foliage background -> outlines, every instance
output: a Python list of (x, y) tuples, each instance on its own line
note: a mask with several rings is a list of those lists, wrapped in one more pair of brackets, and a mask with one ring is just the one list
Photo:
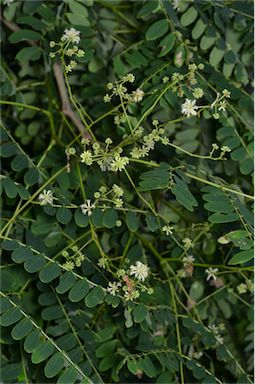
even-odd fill
[[(48, 383), (157, 382), (252, 383), (253, 314), (251, 292), (240, 294), (236, 286), (252, 279), (252, 243), (253, 101), (251, 97), (253, 73), (253, 3), (249, 1), (173, 1), (70, 0), (62, 1), (1, 1), (2, 32), (1, 91), (2, 119), (1, 124), (2, 263), (1, 270), (1, 337), (2, 345), (1, 382)], [(126, 122), (117, 126), (113, 121), (119, 107), (117, 103), (107, 104), (103, 101), (108, 81), (114, 81), (129, 72), (134, 73), (136, 86), (144, 90), (145, 96), (141, 103), (127, 110), (135, 125), (142, 116), (142, 126), (150, 133), (152, 120), (158, 119), (174, 147), (158, 145), (144, 164), (130, 161), (125, 173), (101, 172), (98, 166), (86, 167), (76, 157), (71, 160), (71, 173), (67, 173), (65, 149), (71, 144), (81, 151), (79, 128), (85, 121), (101, 143), (110, 136), (116, 145), (129, 130)], [(205, 111), (200, 118), (186, 119), (181, 113), (182, 100), (171, 90), (165, 92), (164, 76), (170, 77), (175, 72), (186, 73), (191, 62), (206, 66), (197, 79), (204, 92), (204, 104), (212, 104), (216, 94), (226, 88), (232, 93), (226, 110), (216, 121), (210, 111)], [(51, 59), (49, 41), (59, 41), (65, 27), (81, 30), (81, 46), (85, 51), (85, 57), (80, 59), (77, 68), (68, 77), (79, 111), (74, 116), (71, 101), (65, 109)], [(151, 271), (148, 285), (155, 290), (151, 296), (143, 292), (137, 301), (129, 302), (106, 293), (105, 288), (114, 275), (96, 265), (103, 252), (114, 271), (140, 260), (149, 265)], [(102, 183), (110, 187), (114, 183), (121, 184), (128, 209), (142, 211), (130, 216), (123, 211), (117, 211), (123, 226), (116, 228), (116, 209), (113, 218), (102, 211), (89, 220), (77, 210), (62, 208), (71, 204), (81, 205), (85, 195), (91, 199)], [(69, 272), (64, 271), (62, 252), (76, 244), (86, 257), (81, 267)], [(215, 142), (231, 147), (231, 152), (225, 161), (213, 161), (205, 157)], [(45, 188), (52, 188), (61, 206), (55, 207), (38, 205), (38, 195)], [(183, 266), (182, 257), (190, 252), (195, 258), (193, 276), (180, 278), (177, 271)], [(206, 282), (205, 268), (218, 267), (218, 286)], [(226, 327), (221, 333), (225, 343), (221, 344), (210, 326), (222, 324)], [(166, 222), (174, 226), (174, 236), (166, 236), (161, 229)], [(159, 172), (147, 160), (166, 164)], [(193, 248), (186, 250), (183, 241), (187, 237), (191, 239)], [(168, 188), (170, 166), (174, 183)], [(156, 31), (150, 28), (160, 21), (160, 27)], [(184, 60), (180, 63), (177, 59), (180, 51)], [(223, 235), (228, 244), (217, 241)], [(148, 209), (146, 201), (155, 209)]]

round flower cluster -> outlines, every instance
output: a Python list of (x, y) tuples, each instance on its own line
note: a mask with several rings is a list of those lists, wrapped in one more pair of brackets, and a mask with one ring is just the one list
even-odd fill
[(50, 52), (50, 58), (54, 58), (58, 55), (61, 57), (66, 73), (72, 72), (72, 71), (77, 65), (77, 60), (71, 59), (67, 64), (65, 61), (65, 57), (70, 58), (74, 57), (78, 58), (82, 58), (85, 54), (84, 50), (78, 48), (78, 44), (80, 43), (80, 31), (73, 28), (65, 29), (63, 34), (61, 37), (59, 42), (50, 41), (50, 47), (55, 48), (55, 52)]
[[(134, 265), (130, 265), (130, 266), (127, 270), (123, 269), (119, 269), (117, 272), (118, 281), (109, 282), (107, 289), (108, 293), (114, 296), (118, 294), (120, 295), (124, 294), (124, 300), (128, 301), (132, 301), (138, 298), (141, 292), (146, 292), (151, 295), (154, 291), (150, 288), (146, 287), (143, 283), (148, 277), (149, 273), (149, 267), (145, 264), (138, 260)], [(133, 275), (134, 279), (130, 277)]]
[(66, 259), (65, 263), (61, 266), (67, 270), (72, 270), (76, 267), (80, 267), (85, 258), (84, 254), (79, 250), (78, 246), (73, 246), (71, 249), (71, 250), (73, 254), (71, 255), (67, 250), (63, 251), (61, 255)]
[[(152, 123), (152, 125), (156, 127), (149, 133), (150, 134), (145, 135), (137, 141), (136, 145), (134, 146), (130, 152), (131, 157), (135, 159), (137, 159), (145, 157), (149, 155), (150, 151), (154, 149), (155, 145), (156, 142), (160, 142), (165, 145), (169, 145), (169, 140), (167, 136), (162, 136), (165, 132), (164, 128), (160, 128), (159, 126), (159, 122), (155, 119)], [(135, 133), (136, 138), (138, 139), (143, 130), (139, 128)]]
[(107, 93), (104, 97), (104, 102), (106, 103), (111, 101), (113, 96), (118, 96), (123, 100), (127, 101), (129, 103), (138, 103), (143, 100), (144, 95), (144, 91), (138, 88), (130, 94), (129, 95), (127, 87), (124, 84), (128, 82), (133, 83), (135, 79), (135, 77), (132, 73), (128, 73), (128, 74), (124, 76), (118, 81), (114, 83), (110, 82), (107, 85), (107, 89), (112, 92), (111, 93)]
[(93, 163), (97, 163), (102, 171), (110, 171), (114, 172), (123, 171), (129, 163), (129, 159), (125, 156), (120, 156), (123, 150), (121, 147), (115, 148), (110, 148), (112, 141), (109, 137), (105, 141), (105, 145), (101, 144), (98, 142), (93, 143), (91, 148), (89, 150), (87, 147), (90, 143), (88, 139), (83, 140), (82, 142), (84, 145), (84, 151), (80, 155), (80, 161), (90, 167)]

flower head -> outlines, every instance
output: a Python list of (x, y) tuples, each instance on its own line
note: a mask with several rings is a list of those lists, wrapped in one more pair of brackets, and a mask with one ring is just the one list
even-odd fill
[(73, 28), (69, 28), (71, 29), (66, 29), (65, 28), (64, 33), (61, 38), (62, 41), (70, 42), (74, 44), (79, 44), (80, 40), (80, 31), (77, 30)]
[(143, 281), (148, 277), (149, 269), (149, 267), (141, 262), (137, 260), (136, 265), (131, 265), (130, 268), (130, 275), (134, 275), (138, 280)]
[(84, 163), (89, 166), (92, 165), (93, 161), (92, 156), (92, 154), (90, 150), (89, 150), (82, 152), (80, 156), (82, 164), (83, 163)]
[(199, 98), (203, 97), (203, 90), (200, 88), (195, 88), (192, 94), (195, 99), (199, 99)]
[(91, 205), (91, 200), (89, 199), (87, 199), (85, 203), (80, 206), (82, 213), (85, 215), (91, 216), (92, 214), (93, 209), (95, 209), (95, 203), (92, 203)]
[(189, 119), (190, 116), (196, 116), (197, 114), (196, 110), (198, 109), (198, 106), (196, 106), (196, 100), (194, 99), (195, 100), (186, 99), (184, 103), (181, 105), (182, 109), (182, 114), (186, 115)]
[(192, 263), (196, 260), (195, 259), (192, 255), (188, 255), (188, 256), (183, 257), (182, 261), (183, 261), (184, 266), (186, 266), (190, 264), (194, 264)]
[(120, 171), (122, 171), (129, 162), (129, 160), (126, 156), (122, 157), (118, 154), (114, 157), (114, 159), (111, 163), (111, 170), (115, 172)]
[(53, 203), (53, 199), (54, 199), (53, 195), (53, 191), (44, 189), (42, 193), (41, 192), (38, 198), (39, 201), (42, 206), (47, 204), (52, 205)]
[(144, 91), (140, 90), (142, 89), (137, 89), (137, 90), (132, 92), (133, 100), (133, 101), (137, 103), (141, 101), (142, 101), (142, 100), (144, 96)]

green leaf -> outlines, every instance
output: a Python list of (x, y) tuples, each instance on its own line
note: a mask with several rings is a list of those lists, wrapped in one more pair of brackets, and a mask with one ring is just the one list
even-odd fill
[(18, 308), (13, 307), (2, 314), (0, 318), (0, 324), (5, 327), (8, 326), (9, 326), (17, 322), (22, 318), (22, 314)]
[(103, 211), (101, 209), (97, 208), (95, 209), (94, 209), (91, 218), (92, 216), (92, 221), (95, 226), (95, 227), (99, 228), (103, 226)]
[(206, 24), (204, 23), (202, 19), (199, 18), (196, 23), (193, 29), (192, 30), (192, 37), (193, 39), (197, 39), (201, 37), (204, 32), (206, 28)]
[(159, 189), (163, 189), (167, 188), (169, 181), (169, 166), (165, 164), (163, 164), (155, 170), (146, 172), (141, 175), (140, 177), (142, 181), (140, 182), (138, 190), (141, 191), (149, 191)]
[(177, 201), (181, 204), (188, 210), (192, 212), (194, 211), (194, 207), (195, 207), (199, 206), (197, 201), (194, 197), (189, 190), (187, 185), (179, 178), (175, 175), (175, 180), (176, 182), (172, 188), (172, 192), (176, 197)]
[(220, 213), (214, 213), (213, 215), (209, 216), (209, 221), (212, 223), (218, 224), (223, 223), (233, 222), (239, 220), (237, 213), (233, 212), (231, 213), (226, 213), (228, 214)]
[(190, 297), (194, 300), (196, 301), (200, 299), (202, 297), (204, 290), (204, 286), (202, 282), (198, 281), (194, 281), (191, 286), (189, 293)]
[(116, 349), (118, 342), (118, 340), (110, 340), (100, 345), (96, 350), (96, 356), (100, 358), (104, 357), (112, 353)]
[(12, 338), (16, 340), (20, 340), (27, 336), (32, 330), (33, 329), (33, 325), (30, 319), (26, 318), (23, 319), (15, 325), (11, 332), (11, 334)]
[(44, 266), (43, 269), (40, 271), (39, 276), (40, 280), (44, 283), (49, 283), (61, 274), (61, 270), (57, 263), (53, 262), (51, 262)]
[(132, 313), (135, 322), (138, 323), (142, 322), (146, 317), (147, 313), (146, 307), (142, 304), (138, 304), (134, 309)]
[(29, 60), (34, 61), (38, 60), (41, 56), (41, 51), (39, 47), (25, 47), (19, 51), (15, 58), (19, 61), (21, 62)]
[(42, 310), (41, 315), (42, 319), (48, 321), (55, 320), (63, 317), (64, 315), (62, 308), (58, 305), (54, 305), (52, 306), (48, 306)]
[(22, 373), (23, 369), (22, 363), (20, 362), (16, 363), (13, 363), (7, 364), (1, 367), (0, 372), (1, 382), (18, 382), (18, 376)]
[(138, 230), (140, 221), (139, 218), (135, 212), (129, 211), (126, 216), (126, 222), (128, 229), (132, 232), (136, 232)]
[(31, 30), (23, 29), (25, 30), (20, 29), (20, 30), (14, 32), (9, 36), (9, 40), (11, 43), (15, 43), (26, 40), (33, 40), (33, 41), (42, 39), (40, 33)]
[(57, 384), (66, 384), (75, 383), (77, 378), (78, 373), (76, 369), (74, 367), (70, 367), (64, 371), (58, 379)]
[(159, 57), (163, 57), (164, 56), (172, 50), (175, 44), (176, 38), (175, 34), (171, 33), (167, 35), (166, 35), (162, 41), (161, 41), (159, 45), (161, 48), (161, 54), (160, 52)]
[(17, 195), (18, 194), (17, 187), (14, 181), (13, 181), (8, 177), (7, 177), (3, 179), (2, 182), (3, 187), (6, 194), (9, 198), (15, 198)]
[(138, 18), (144, 18), (146, 16), (152, 14), (150, 13), (155, 13), (160, 7), (159, 8), (159, 4), (157, 0), (155, 2), (155, 0), (153, 1), (145, 2), (145, 3), (139, 11), (137, 15)]
[(28, 161), (27, 157), (22, 154), (18, 154), (13, 160), (12, 159), (11, 166), (13, 170), (18, 172), (24, 170), (22, 169), (26, 169), (28, 166)]
[(25, 261), (24, 266), (25, 270), (30, 273), (33, 273), (38, 271), (42, 269), (42, 268), (46, 263), (46, 262), (45, 258), (41, 255), (39, 255), (33, 254), (33, 256)]
[(37, 183), (38, 183), (39, 179), (39, 170), (38, 172), (37, 168), (30, 168), (26, 173), (24, 177), (24, 182), (25, 180), (26, 185), (31, 186)]
[(51, 378), (57, 375), (65, 365), (65, 361), (62, 354), (59, 352), (58, 352), (51, 357), (47, 363), (44, 369), (45, 376), (48, 378)]
[(108, 228), (110, 229), (114, 227), (116, 224), (117, 219), (118, 221), (118, 214), (116, 210), (112, 208), (108, 209), (105, 210), (103, 217), (103, 225)]
[(82, 213), (80, 208), (75, 209), (74, 220), (76, 224), (76, 225), (83, 228), (88, 226), (89, 222), (89, 216)]
[(167, 20), (165, 19), (157, 21), (150, 26), (147, 31), (145, 35), (146, 40), (153, 40), (158, 39), (158, 38), (163, 36), (167, 32), (169, 28), (169, 24)]
[(76, 282), (75, 284), (71, 289), (69, 293), (68, 298), (73, 302), (77, 302), (83, 299), (89, 291), (89, 285), (85, 278)]
[(91, 290), (85, 298), (85, 305), (90, 308), (92, 308), (103, 302), (105, 296), (105, 292), (99, 285)]
[(79, 15), (83, 17), (87, 18), (88, 14), (88, 12), (86, 8), (81, 4), (76, 1), (72, 0), (69, 0), (68, 3), (68, 5), (72, 13)]
[(196, 20), (198, 13), (198, 12), (195, 7), (190, 7), (181, 17), (180, 21), (183, 27), (184, 25), (185, 27), (191, 24)]
[(61, 275), (59, 283), (57, 287), (56, 288), (57, 293), (62, 294), (70, 290), (74, 285), (76, 281), (76, 279), (73, 273), (69, 271), (68, 271)]
[(159, 223), (157, 217), (153, 214), (149, 212), (146, 212), (146, 217), (145, 215), (146, 221), (146, 223), (148, 228), (151, 232), (155, 232), (159, 227)]
[(46, 341), (42, 343), (32, 352), (31, 360), (33, 364), (38, 364), (45, 360), (50, 356), (51, 356), (54, 351), (54, 348), (51, 342), (50, 341)]
[(145, 372), (146, 375), (151, 378), (155, 377), (157, 373), (157, 371), (152, 361), (149, 357), (150, 356), (146, 356), (143, 358), (139, 358), (139, 365), (140, 365), (143, 372)]
[(90, 24), (88, 19), (82, 15), (75, 13), (69, 13), (70, 12), (66, 13), (68, 20), (71, 24), (75, 26), (79, 26), (88, 27)]
[(64, 207), (59, 207), (61, 208), (58, 208), (56, 217), (58, 221), (62, 224), (67, 224), (71, 221), (72, 217), (72, 215), (71, 210)]
[(249, 250), (241, 251), (235, 254), (230, 260), (228, 264), (233, 265), (239, 264), (243, 264), (251, 260), (253, 260), (254, 256), (254, 250), (253, 249)]
[(12, 260), (16, 263), (22, 263), (25, 261), (30, 259), (34, 256), (32, 251), (28, 248), (23, 246), (20, 246), (15, 249), (14, 250), (11, 255)]
[(133, 359), (128, 359), (127, 361), (127, 365), (128, 369), (132, 374), (137, 375), (135, 374), (139, 371), (142, 371), (140, 363), (140, 360), (139, 362), (136, 360), (132, 358)]
[(24, 348), (26, 352), (31, 353), (40, 343), (40, 334), (39, 330), (35, 329), (35, 330), (28, 334), (28, 335), (25, 340), (24, 344)]
[(212, 66), (215, 67), (219, 64), (223, 57), (225, 53), (225, 51), (221, 49), (220, 49), (215, 46), (212, 50), (209, 57), (209, 61)]

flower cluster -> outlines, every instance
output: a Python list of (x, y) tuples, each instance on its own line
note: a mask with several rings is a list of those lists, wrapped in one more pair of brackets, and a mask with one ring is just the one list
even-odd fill
[(154, 149), (155, 145), (156, 142), (160, 142), (165, 145), (169, 145), (169, 141), (168, 137), (164, 136), (165, 132), (164, 128), (160, 128), (159, 126), (159, 122), (155, 119), (152, 123), (152, 124), (155, 128), (148, 134), (144, 135), (144, 136), (139, 138), (140, 134), (141, 136), (143, 132), (143, 130), (140, 126), (135, 133), (135, 137), (137, 138), (137, 141), (135, 145), (130, 152), (130, 156), (135, 159), (137, 159), (145, 157), (149, 155), (150, 151)]
[[(50, 53), (50, 58), (54, 58), (58, 55), (61, 57), (66, 73), (72, 72), (72, 71), (77, 65), (77, 61), (73, 58), (82, 58), (85, 54), (84, 50), (81, 49), (77, 46), (80, 42), (80, 31), (73, 28), (65, 29), (63, 34), (61, 37), (59, 42), (51, 41), (49, 45), (51, 48), (55, 48), (55, 51)], [(68, 63), (65, 62), (65, 58), (69, 59)]]
[(211, 109), (214, 111), (213, 116), (216, 120), (217, 119), (220, 117), (219, 112), (222, 111), (226, 111), (227, 105), (226, 99), (230, 98), (231, 94), (229, 90), (225, 89), (224, 89), (221, 94), (219, 93), (217, 93), (216, 97), (212, 104), (210, 105), (210, 109)]
[(62, 255), (65, 259), (66, 260), (62, 267), (69, 271), (69, 270), (73, 270), (75, 267), (80, 267), (85, 258), (84, 254), (81, 252), (77, 246), (73, 246), (71, 249), (71, 250), (73, 254), (72, 255), (67, 251), (66, 250), (62, 252)]
[(143, 100), (144, 95), (144, 91), (141, 89), (137, 89), (131, 93), (128, 93), (127, 85), (123, 85), (127, 83), (132, 83), (135, 81), (135, 77), (132, 73), (128, 73), (128, 74), (124, 76), (118, 81), (114, 83), (110, 82), (107, 85), (107, 89), (112, 92), (107, 93), (104, 97), (104, 102), (107, 103), (111, 101), (114, 96), (118, 96), (123, 100), (129, 103), (138, 103)]
[[(130, 265), (130, 266), (127, 270), (123, 269), (119, 269), (117, 272), (118, 281), (109, 282), (107, 289), (107, 292), (114, 296), (117, 294), (121, 295), (124, 294), (124, 299), (127, 301), (132, 301), (136, 299), (140, 296), (140, 292), (146, 292), (151, 295), (154, 291), (150, 288), (146, 287), (143, 283), (148, 277), (149, 273), (149, 267), (145, 264), (139, 261), (137, 261), (134, 265)], [(132, 275), (135, 278), (131, 278)]]
[(98, 164), (102, 171), (122, 172), (129, 163), (128, 157), (121, 155), (123, 151), (122, 147), (115, 148), (111, 148), (112, 141), (109, 137), (105, 141), (105, 145), (98, 142), (93, 143), (91, 147), (89, 148), (86, 146), (90, 145), (90, 141), (87, 139), (83, 139), (82, 142), (84, 146), (84, 151), (80, 155), (80, 161), (90, 167), (94, 162)]

